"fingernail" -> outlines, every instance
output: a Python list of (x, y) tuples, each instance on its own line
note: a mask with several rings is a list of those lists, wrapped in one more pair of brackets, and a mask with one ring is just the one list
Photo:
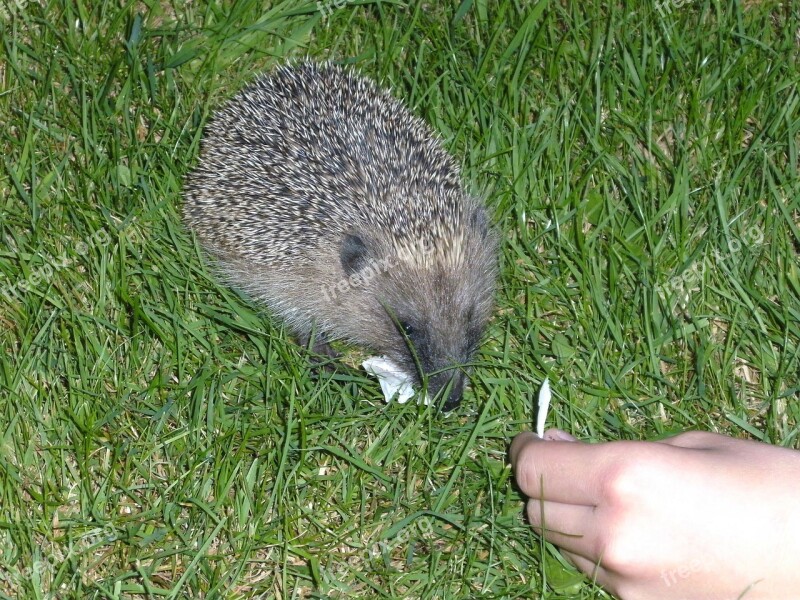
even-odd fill
[(548, 429), (544, 434), (544, 438), (542, 439), (553, 441), (563, 441), (574, 442), (579, 441), (570, 434), (562, 430), (558, 429)]

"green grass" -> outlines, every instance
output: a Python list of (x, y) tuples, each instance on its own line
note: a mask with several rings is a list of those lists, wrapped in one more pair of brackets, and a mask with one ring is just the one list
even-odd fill
[[(546, 375), (556, 393), (550, 422), (586, 440), (650, 439), (697, 427), (800, 449), (800, 180), (797, 161), (800, 142), (800, 17), (790, 2), (682, 2), (660, 12), (649, 2), (350, 2), (338, 8), (331, 2), (292, 1), (281, 3), (4, 1), (0, 32), (0, 598), (516, 598), (586, 598), (605, 597), (528, 530), (507, 464), (506, 447), (516, 432), (531, 425), (533, 396)], [(256, 306), (217, 283), (179, 219), (181, 181), (196, 159), (203, 124), (213, 109), (259, 72), (292, 56), (341, 60), (389, 86), (442, 134), (475, 192), (485, 195), (502, 233), (502, 277), (497, 309), (462, 409), (446, 418), (425, 407), (383, 405), (376, 382), (354, 367), (314, 377), (301, 350)]]

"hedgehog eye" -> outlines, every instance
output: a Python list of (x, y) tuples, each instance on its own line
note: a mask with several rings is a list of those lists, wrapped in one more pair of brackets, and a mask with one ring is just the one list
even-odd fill
[(410, 337), (416, 332), (412, 325), (405, 321), (399, 321), (399, 325), (405, 336)]

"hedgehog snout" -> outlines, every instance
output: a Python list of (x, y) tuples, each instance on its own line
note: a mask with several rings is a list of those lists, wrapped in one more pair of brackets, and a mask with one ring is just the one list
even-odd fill
[[(403, 342), (403, 347), (395, 349), (398, 364), (404, 365), (408, 372), (412, 374), (417, 384), (425, 387), (428, 397), (435, 400), (442, 410), (448, 411), (458, 407), (461, 401), (466, 377), (463, 365), (470, 363), (471, 352), (463, 347), (458, 335), (453, 335), (452, 323), (446, 323), (444, 327), (430, 327), (430, 319), (415, 317), (395, 319), (393, 324)], [(432, 321), (442, 322), (441, 318)]]
[(422, 372), (420, 379), (425, 379), (427, 383), (427, 393), (430, 398), (436, 398), (438, 404), (444, 412), (457, 408), (460, 404), (467, 377), (465, 369), (462, 365), (466, 364), (469, 360), (456, 360), (433, 355), (427, 352), (428, 348), (418, 348), (419, 366)]
[(432, 397), (437, 397), (443, 390), (446, 394), (444, 400), (441, 405), (443, 411), (450, 411), (458, 407), (461, 402), (466, 375), (462, 369), (454, 368), (437, 373), (428, 379), (428, 394)]

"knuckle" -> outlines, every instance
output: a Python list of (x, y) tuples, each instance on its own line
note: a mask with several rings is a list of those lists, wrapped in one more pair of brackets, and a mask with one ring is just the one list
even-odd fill
[(618, 574), (638, 573), (648, 566), (642, 546), (641, 533), (629, 520), (619, 519), (616, 523), (612, 523), (607, 531), (606, 537), (602, 538), (599, 543), (601, 547), (597, 549), (601, 565), (608, 570)]
[(624, 442), (620, 442), (615, 455), (608, 465), (603, 483), (601, 487), (603, 496), (611, 506), (624, 507), (637, 503), (647, 494), (651, 487), (655, 483), (654, 479), (660, 471), (664, 461), (661, 449), (649, 446), (633, 445)]

